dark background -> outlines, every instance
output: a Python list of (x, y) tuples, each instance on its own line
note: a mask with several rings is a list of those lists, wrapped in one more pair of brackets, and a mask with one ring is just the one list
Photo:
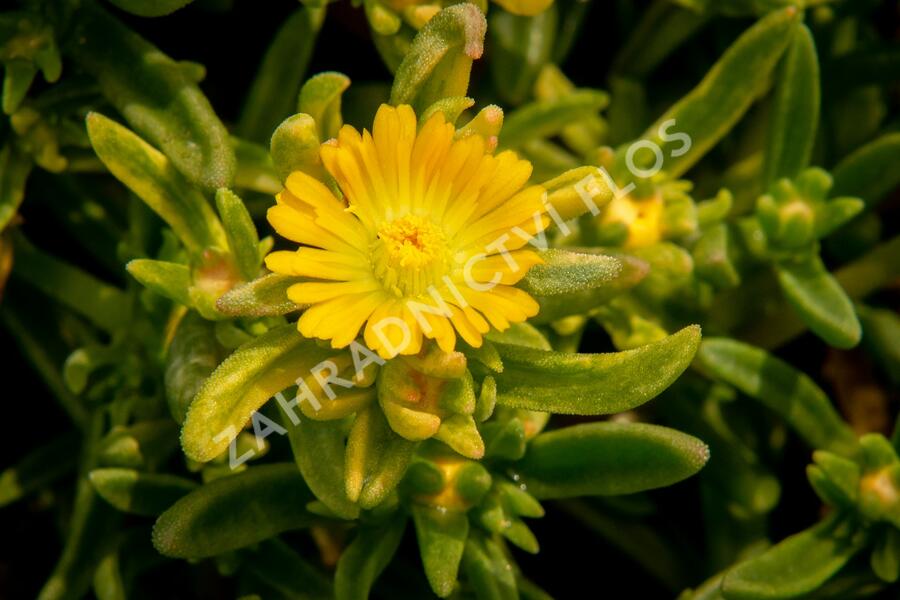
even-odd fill
[[(119, 14), (122, 19), (174, 58), (204, 63), (208, 74), (201, 86), (224, 122), (235, 122), (264, 51), (283, 19), (299, 6), (295, 0), (237, 0), (231, 12), (209, 11), (200, 1), (167, 18), (143, 19)], [(516, 551), (516, 558), (525, 573), (557, 598), (669, 598), (675, 595), (599, 535), (551, 504), (546, 517), (528, 522), (542, 545), (537, 557)], [(55, 564), (60, 551), (57, 514), (48, 509), (53, 496), (45, 492), (0, 510), (0, 599), (34, 597)], [(6, 349), (0, 368), (5, 387), (2, 415), (5, 426), (0, 441), (0, 468), (13, 464), (27, 451), (67, 431), (70, 424), (4, 329), (0, 329), (0, 348)], [(347, 74), (356, 85), (372, 81), (389, 82), (390, 76), (370, 42), (362, 11), (344, 1), (331, 5), (307, 74), (333, 69)], [(562, 69), (578, 85), (604, 88), (611, 60), (629, 32), (629, 23), (648, 3), (594, 1), (588, 11), (583, 31)], [(646, 520), (647, 525), (677, 542), (679, 555), (672, 558), (683, 563), (686, 585), (698, 585), (704, 577), (702, 523), (696, 482), (690, 480), (651, 495), (663, 513)], [(721, 52), (751, 21), (742, 19), (719, 20), (686, 45), (653, 75), (654, 91), (671, 98), (693, 86)], [(810, 454), (799, 443), (789, 442), (786, 460), (775, 467), (782, 483), (782, 500), (772, 515), (771, 536), (777, 540), (817, 520), (820, 506), (805, 480), (804, 469)], [(147, 597), (184, 598), (233, 597), (234, 591), (228, 581), (218, 578), (212, 565), (190, 566), (182, 562), (170, 562), (140, 580)], [(426, 590), (411, 527), (395, 563), (383, 578), (380, 597), (391, 598), (393, 589)], [(62, 244), (52, 230), (31, 230), (27, 223), (41, 220), (42, 212), (54, 207), (46, 197), (29, 206), (30, 195), (23, 212), (27, 234), (44, 247), (79, 265), (89, 262), (76, 249)], [(826, 349), (813, 336), (805, 335), (781, 350), (779, 354), (817, 379), (830, 392), (829, 385), (820, 375)], [(897, 38), (899, 12), (895, 2), (884, 2), (877, 25), (887, 37)], [(10, 293), (20, 301), (42, 306), (46, 301), (12, 281)], [(609, 342), (600, 330), (590, 330), (584, 350), (606, 350)], [(476, 63), (472, 80), (476, 89), (488, 83), (484, 65), (490, 58), (490, 47), (485, 60)], [(882, 208), (895, 224), (898, 201), (896, 197)], [(57, 483), (52, 494), (71, 494), (71, 480)], [(287, 536), (295, 545), (310, 547), (303, 533)], [(124, 275), (104, 273), (110, 280)], [(41, 181), (29, 185), (41, 190)]]

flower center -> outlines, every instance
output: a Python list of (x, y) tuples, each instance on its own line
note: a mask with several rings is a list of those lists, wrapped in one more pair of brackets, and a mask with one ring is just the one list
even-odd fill
[(386, 289), (398, 297), (418, 295), (427, 291), (430, 286), (438, 284), (446, 269), (448, 250), (445, 237), (441, 229), (427, 218), (415, 215), (407, 215), (381, 226), (372, 248), (372, 256), (374, 272)]

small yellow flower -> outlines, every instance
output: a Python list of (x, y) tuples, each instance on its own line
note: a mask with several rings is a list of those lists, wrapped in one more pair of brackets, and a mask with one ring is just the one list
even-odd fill
[(475, 348), (492, 326), (501, 331), (538, 313), (538, 303), (514, 286), (540, 258), (524, 245), (547, 225), (542, 186), (524, 186), (531, 174), (531, 164), (508, 151), (492, 155), (484, 138), (474, 134), (457, 140), (455, 128), (439, 113), (428, 120), (417, 134), (417, 119), (411, 107), (382, 105), (376, 115), (372, 133), (344, 125), (337, 138), (321, 144), (321, 159), (344, 197), (338, 199), (326, 185), (299, 170), (291, 174), (267, 217), (277, 233), (302, 245), (297, 251), (274, 251), (265, 260), (273, 272), (310, 278), (289, 288), (288, 296), (294, 303), (310, 305), (297, 322), (299, 331), (306, 337), (330, 340), (334, 348), (346, 347), (363, 331), (365, 344), (385, 358), (420, 352), (424, 338), (434, 339), (445, 353), (454, 350), (457, 334)]
[(664, 202), (661, 194), (656, 194), (650, 197), (638, 199), (626, 195), (614, 198), (606, 207), (600, 223), (609, 224), (620, 222), (628, 227), (628, 236), (623, 244), (624, 248), (635, 248), (647, 246), (659, 242), (662, 238), (662, 220), (664, 209)]

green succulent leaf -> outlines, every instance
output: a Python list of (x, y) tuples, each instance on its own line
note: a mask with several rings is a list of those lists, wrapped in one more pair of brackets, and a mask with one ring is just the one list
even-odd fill
[(216, 191), (216, 204), (225, 232), (229, 247), (233, 255), (239, 271), (243, 278), (247, 280), (252, 280), (259, 274), (261, 262), (259, 248), (259, 240), (255, 226), (243, 201), (227, 188), (222, 188)]
[(306, 504), (314, 498), (293, 463), (278, 463), (250, 468), (243, 472), (218, 479), (204, 485), (180, 499), (160, 516), (153, 529), (153, 544), (164, 556), (196, 559), (208, 557), (251, 545), (288, 530), (307, 527), (314, 522), (314, 516), (306, 510)]
[(260, 143), (267, 142), (278, 124), (293, 112), (302, 81), (313, 52), (314, 45), (325, 16), (324, 9), (302, 6), (285, 19), (272, 40), (249, 91), (237, 125), (238, 135)]
[(815, 231), (815, 236), (820, 239), (829, 235), (848, 222), (865, 209), (865, 203), (860, 198), (846, 197), (839, 197), (830, 200), (820, 207), (816, 216)]
[(187, 456), (200, 462), (206, 462), (221, 454), (249, 421), (253, 413), (277, 393), (291, 386), (297, 378), (309, 376), (311, 367), (333, 355), (334, 351), (323, 349), (299, 335), (294, 325), (285, 325), (269, 331), (238, 349), (221, 364), (203, 386), (192, 403), (186, 416), (181, 436), (182, 446)]
[(530, 268), (526, 276), (516, 285), (530, 294), (540, 305), (540, 313), (531, 322), (537, 324), (551, 322), (570, 315), (584, 313), (634, 286), (646, 275), (647, 267), (642, 261), (628, 257), (613, 257), (591, 251), (550, 249), (539, 253), (545, 262)]
[(282, 422), (287, 426), (289, 439), (296, 463), (303, 477), (318, 500), (325, 504), (338, 518), (353, 519), (359, 515), (359, 508), (347, 498), (344, 475), (345, 469), (345, 425), (341, 420), (317, 421), (302, 417), (297, 425), (290, 425), (287, 415), (283, 412)]
[(153, 469), (164, 463), (178, 447), (174, 437), (178, 427), (169, 419), (168, 418), (143, 420), (127, 426), (116, 426), (97, 444), (96, 457), (98, 465), (108, 467), (119, 467), (147, 469)]
[(324, 140), (336, 138), (343, 123), (341, 108), (341, 97), (350, 85), (350, 78), (338, 72), (324, 72), (311, 77), (302, 87), (297, 105), (297, 112), (307, 114), (315, 121), (320, 139)]
[[(562, 221), (567, 221), (585, 214), (590, 210), (598, 211), (614, 198), (615, 194), (612, 188), (612, 181), (596, 167), (583, 166), (573, 168), (541, 184), (548, 193), (546, 204), (553, 207)], [(588, 197), (594, 206), (585, 201)]]
[(15, 246), (16, 274), (48, 296), (86, 318), (102, 330), (109, 332), (116, 331), (128, 323), (130, 312), (130, 302), (125, 292), (114, 286), (99, 280), (93, 276), (34, 247), (24, 238), (17, 236)]
[(861, 476), (860, 466), (854, 461), (822, 450), (818, 450), (813, 453), (814, 465), (810, 465), (807, 472), (811, 483), (824, 501), (840, 508), (846, 508), (855, 504), (857, 500)]
[(900, 384), (900, 331), (900, 316), (890, 310), (874, 308), (867, 306), (858, 306), (857, 310), (863, 326), (864, 332), (863, 342), (880, 365), (885, 374), (896, 384)]
[(798, 4), (792, 0), (724, 0), (715, 2), (708, 0), (677, 0), (683, 5), (695, 10), (710, 11), (724, 15), (736, 17), (761, 15), (790, 6)]
[(111, 0), (112, 4), (126, 12), (143, 17), (158, 17), (170, 14), (178, 10), (191, 3), (194, 0)]
[(193, 302), (190, 291), (194, 281), (189, 267), (178, 263), (149, 259), (136, 259), (129, 262), (126, 266), (127, 271), (140, 283), (148, 289), (183, 306), (192, 306)]
[(735, 250), (732, 232), (725, 223), (719, 223), (708, 228), (697, 241), (692, 251), (692, 256), (697, 274), (704, 279), (721, 288), (728, 288), (737, 286), (740, 282), (740, 277), (734, 261)]
[(785, 420), (812, 448), (828, 450), (843, 456), (854, 455), (857, 448), (856, 436), (834, 409), (824, 392), (807, 376), (781, 360), (760, 349), (738, 341), (724, 338), (708, 338), (701, 343), (697, 358), (702, 368), (773, 410)]
[(851, 558), (861, 550), (860, 536), (854, 534), (848, 524), (833, 516), (811, 528), (789, 537), (757, 557), (739, 564), (728, 572), (723, 581), (721, 591), (726, 600), (776, 600), (802, 597), (816, 590), (843, 567)]
[[(771, 12), (742, 34), (711, 69), (700, 84), (671, 108), (648, 129), (640, 141), (655, 143), (661, 149), (665, 160), (663, 168), (670, 177), (676, 178), (684, 173), (732, 129), (767, 85), (771, 74), (793, 35), (801, 13), (794, 6)], [(683, 137), (672, 132), (687, 134), (691, 140), (688, 148)]]
[(36, 76), (38, 69), (35, 63), (28, 59), (20, 58), (5, 61), (5, 69), (2, 94), (2, 109), (5, 114), (10, 115), (14, 114), (23, 102)]
[(514, 468), (528, 492), (540, 499), (566, 498), (587, 495), (621, 495), (670, 485), (697, 473), (709, 459), (709, 450), (701, 440), (668, 428), (648, 424), (599, 422), (573, 426), (541, 434), (532, 440), (523, 459), (516, 463)]
[(234, 188), (245, 189), (272, 195), (279, 193), (282, 188), (282, 184), (271, 157), (268, 148), (262, 145), (235, 137), (230, 137), (234, 149), (237, 161), (237, 169), (234, 179)]
[(788, 301), (811, 330), (832, 346), (839, 348), (850, 348), (858, 344), (863, 333), (852, 303), (841, 286), (827, 270), (818, 255), (809, 255), (804, 257), (779, 263), (776, 268), (779, 283)]
[(121, 574), (121, 562), (119, 552), (110, 552), (101, 561), (94, 572), (93, 583), (93, 590), (98, 600), (118, 600), (126, 597), (127, 594), (124, 581)]
[[(454, 124), (465, 111), (474, 106), (475, 102), (472, 98), (466, 97), (449, 97), (437, 101), (430, 106), (420, 115), (419, 120), (420, 126), (425, 123), (434, 115), (438, 113), (442, 114), (446, 122)], [(460, 130), (463, 130), (470, 125), (479, 124), (476, 116), (469, 124)], [(482, 109), (481, 114), (487, 109)], [(486, 138), (491, 136), (485, 135)]]
[(833, 170), (834, 184), (830, 192), (834, 196), (854, 196), (862, 198), (868, 207), (873, 207), (900, 184), (900, 132), (886, 134), (859, 148), (845, 158)]
[(660, 2), (651, 4), (641, 17), (637, 25), (615, 58), (613, 68), (617, 74), (643, 79), (653, 71), (661, 62), (709, 21), (710, 15), (702, 11), (677, 6), (678, 2)]
[(270, 150), (275, 168), (282, 180), (286, 179), (291, 172), (299, 170), (307, 173), (316, 174), (321, 169), (319, 155), (320, 140), (318, 132), (318, 123), (309, 115), (301, 113), (290, 116), (284, 120), (275, 130), (271, 138)]
[(214, 325), (195, 313), (187, 313), (179, 323), (167, 353), (164, 377), (165, 391), (170, 412), (177, 423), (183, 423), (190, 405), (205, 381), (218, 366), (223, 352), (216, 340)]
[(414, 39), (396, 73), (390, 99), (392, 105), (409, 104), (419, 113), (435, 102), (446, 97), (465, 96), (467, 92), (472, 61), (482, 55), (486, 23), (483, 13), (473, 4), (463, 3), (446, 8), (430, 19)]
[(530, 95), (534, 82), (542, 68), (551, 61), (558, 20), (558, 14), (556, 6), (552, 4), (548, 9), (534, 16), (520, 16), (504, 10), (491, 10), (489, 33), (494, 54), (490, 62), (491, 73), (496, 89), (508, 103), (515, 105), (520, 104)]
[(175, 167), (172, 161), (128, 129), (98, 113), (90, 113), (87, 118), (87, 129), (94, 150), (112, 174), (136, 194), (168, 224), (189, 251), (198, 253), (207, 247), (217, 247), (223, 249), (227, 247), (226, 237), (219, 221), (201, 192), (189, 183)]
[(32, 168), (32, 161), (26, 156), (21, 153), (11, 145), (7, 144), (0, 151), (0, 231), (4, 230), (16, 213), (24, 198), (26, 181)]
[(79, 40), (69, 48), (77, 64), (96, 79), (103, 94), (139, 133), (161, 149), (172, 163), (189, 181), (210, 190), (228, 186), (235, 173), (235, 157), (225, 128), (196, 84), (188, 78), (180, 65), (126, 27), (93, 2), (79, 8), (72, 39)]
[(459, 568), (469, 531), (469, 522), (466, 513), (440, 509), (435, 507), (414, 505), (412, 511), (421, 555), (426, 575), (434, 593), (442, 598), (448, 597), (453, 591), (456, 585)]
[(73, 600), (81, 597), (87, 593), (91, 584), (93, 574), (103, 558), (115, 548), (117, 530), (120, 526), (121, 514), (100, 498), (86, 477), (79, 477), (72, 516), (69, 522), (65, 544), (59, 560), (50, 576), (37, 596), (38, 600)]
[(247, 566), (250, 571), (286, 598), (301, 600), (329, 600), (335, 597), (332, 583), (312, 564), (303, 558), (286, 543), (276, 538), (264, 542), (247, 557)]
[(783, 177), (793, 178), (807, 167), (813, 150), (819, 118), (820, 96), (819, 67), (813, 35), (805, 25), (800, 24), (794, 31), (789, 45), (783, 57), (778, 74), (769, 127), (763, 172), (763, 189), (767, 189), (771, 183)]
[(484, 438), (485, 452), (485, 457), (493, 459), (510, 460), (517, 460), (524, 456), (527, 447), (526, 443), (525, 426), (519, 418), (512, 418), (504, 422), (498, 420), (484, 424), (481, 430)]
[(895, 583), (900, 577), (900, 531), (894, 528), (888, 528), (883, 531), (876, 544), (872, 554), (870, 562), (873, 572), (882, 580), (888, 583)]
[(494, 375), (497, 385), (497, 404), (542, 411), (566, 414), (611, 414), (631, 409), (651, 399), (668, 387), (690, 364), (700, 342), (700, 327), (690, 326), (657, 342), (638, 348), (617, 353), (599, 354), (573, 354), (539, 350), (497, 343), (504, 367), (503, 371)]
[(305, 280), (300, 277), (270, 273), (251, 281), (237, 286), (220, 296), (216, 303), (216, 308), (224, 314), (232, 317), (245, 316), (255, 317), (284, 315), (301, 309), (303, 307), (290, 301), (287, 297), (287, 290), (290, 286)]
[[(551, 344), (540, 330), (527, 322), (514, 324), (503, 332), (491, 331), (486, 334), (486, 339), (503, 344), (519, 346), (541, 350), (552, 350)], [(496, 346), (494, 346), (494, 350), (497, 354), (497, 367), (491, 370), (495, 372), (503, 372), (503, 367), (502, 360)]]
[(181, 477), (165, 474), (143, 473), (132, 469), (118, 468), (93, 469), (89, 474), (89, 479), (99, 495), (114, 507), (123, 512), (146, 516), (157, 516), (161, 514), (179, 499), (198, 487), (195, 482)]
[(407, 470), (417, 444), (400, 437), (390, 427), (379, 406), (373, 405), (357, 413), (347, 441), (345, 471), (346, 496), (352, 501), (357, 501), (362, 508), (373, 508), (382, 503), (395, 488)]
[[(463, 559), (463, 569), (476, 591), (476, 597), (480, 600), (515, 600), (520, 598), (513, 566), (507, 554), (492, 539), (477, 535), (472, 535), (467, 539)], [(522, 593), (521, 598), (529, 598)]]
[(398, 516), (381, 525), (364, 525), (359, 528), (353, 541), (342, 554), (338, 562), (335, 577), (335, 596), (337, 600), (366, 600), (374, 582), (392, 559), (401, 541), (406, 524), (406, 516)]
[(596, 116), (609, 102), (609, 96), (604, 92), (592, 90), (579, 90), (557, 99), (532, 102), (506, 115), (500, 138), (500, 146), (515, 148), (532, 139), (550, 137), (559, 133), (567, 126), (577, 121)]
[(10, 504), (38, 490), (74, 469), (78, 459), (78, 438), (73, 435), (65, 435), (33, 450), (18, 462), (0, 472), (0, 507)]

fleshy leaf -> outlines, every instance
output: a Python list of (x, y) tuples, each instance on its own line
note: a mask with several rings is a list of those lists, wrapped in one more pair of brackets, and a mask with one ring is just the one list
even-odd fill
[(545, 323), (570, 315), (586, 312), (598, 306), (607, 300), (637, 284), (647, 272), (647, 265), (639, 260), (628, 257), (614, 257), (590, 251), (549, 249), (540, 253), (545, 262), (531, 267), (523, 280), (517, 285), (530, 294), (540, 305), (540, 312), (532, 323)]
[(723, 580), (721, 592), (727, 600), (776, 600), (802, 597), (816, 590), (846, 564), (861, 548), (858, 540), (852, 535), (852, 531), (840, 531), (841, 527), (847, 530), (847, 525), (833, 517), (814, 527), (789, 537), (760, 555), (737, 565), (728, 572)]
[[(770, 75), (791, 39), (793, 30), (799, 20), (800, 12), (794, 6), (770, 13), (741, 35), (712, 68), (698, 86), (671, 108), (652, 125), (642, 137), (643, 141), (657, 144), (665, 158), (663, 169), (673, 178), (680, 176), (698, 161), (737, 123), (769, 81)], [(690, 138), (689, 146), (683, 135), (677, 134), (684, 134)]]
[(280, 177), (284, 180), (294, 171), (300, 170), (312, 174), (318, 173), (321, 168), (319, 161), (319, 150), (320, 142), (316, 121), (309, 115), (301, 113), (290, 116), (284, 120), (276, 129), (271, 138), (270, 149), (274, 165)]
[(454, 590), (461, 561), (469, 530), (469, 521), (465, 512), (439, 509), (435, 507), (414, 505), (412, 509), (420, 551), (426, 575), (434, 593), (442, 598), (448, 597)]
[(148, 516), (158, 516), (183, 496), (197, 488), (197, 484), (191, 480), (168, 474), (142, 473), (132, 469), (116, 468), (107, 468), (90, 471), (89, 479), (99, 495), (117, 509), (127, 513)]
[(270, 273), (259, 278), (231, 289), (219, 298), (216, 303), (216, 308), (225, 315), (232, 316), (251, 316), (255, 317), (268, 316), (280, 316), (303, 308), (287, 299), (287, 289), (292, 285), (305, 280), (299, 277)]
[(11, 145), (7, 144), (0, 152), (0, 232), (4, 229), (16, 213), (24, 198), (26, 182), (32, 167), (32, 162)]
[(223, 351), (216, 340), (214, 325), (197, 314), (189, 312), (180, 321), (167, 353), (164, 377), (166, 398), (170, 412), (177, 423), (183, 423), (190, 405), (205, 381), (218, 366)]
[(546, 600), (550, 597), (520, 595), (516, 585), (515, 570), (509, 558), (493, 540), (479, 535), (471, 535), (467, 541), (463, 558), (463, 567), (467, 577), (478, 591), (478, 598), (484, 598), (488, 600), (514, 600), (521, 597), (536, 600)]
[(237, 159), (237, 169), (234, 179), (234, 188), (246, 189), (270, 195), (276, 195), (282, 188), (282, 184), (276, 170), (268, 149), (262, 145), (238, 138), (232, 136), (231, 140)]
[(312, 564), (295, 552), (287, 543), (276, 538), (261, 543), (258, 548), (250, 550), (246, 553), (247, 569), (286, 598), (294, 598), (301, 589), (300, 600), (329, 600), (334, 598), (334, 591), (331, 581), (327, 578)]
[(807, 167), (811, 156), (818, 126), (820, 99), (819, 66), (814, 39), (808, 28), (802, 24), (794, 30), (792, 39), (783, 57), (779, 71), (768, 134), (767, 147), (764, 153), (763, 190), (767, 189), (775, 181), (784, 177), (793, 178)]
[(259, 274), (260, 264), (259, 240), (255, 226), (243, 201), (231, 191), (225, 188), (220, 188), (216, 193), (216, 205), (223, 224), (229, 247), (233, 255), (240, 274), (247, 280), (252, 280)]
[(341, 108), (341, 95), (350, 85), (350, 78), (338, 72), (323, 72), (312, 77), (302, 86), (297, 105), (297, 112), (307, 114), (315, 121), (320, 139), (324, 140), (336, 138), (343, 123)]
[(709, 458), (708, 448), (702, 441), (692, 436), (664, 427), (638, 423), (597, 422), (569, 427), (541, 434), (531, 440), (524, 458), (515, 464), (514, 468), (528, 492), (541, 500), (590, 495), (621, 495), (670, 485), (697, 473)]
[(318, 32), (324, 19), (324, 10), (302, 5), (286, 18), (272, 40), (251, 86), (237, 125), (237, 134), (260, 143), (267, 142), (278, 124), (294, 111), (296, 99), (301, 87), (301, 83), (312, 55)]
[(189, 267), (181, 264), (150, 259), (136, 259), (129, 262), (126, 266), (127, 271), (140, 283), (148, 289), (183, 306), (192, 307), (192, 301), (190, 293), (190, 289), (193, 283)]
[(734, 340), (723, 338), (708, 338), (701, 343), (698, 355), (699, 364), (718, 378), (732, 385), (744, 393), (756, 399), (780, 415), (812, 448), (828, 450), (843, 456), (853, 455), (857, 449), (856, 437), (835, 410), (824, 393), (809, 377), (761, 349)]
[(90, 113), (87, 118), (87, 129), (94, 150), (113, 175), (133, 191), (170, 226), (188, 250), (197, 253), (210, 246), (226, 249), (227, 243), (221, 225), (201, 192), (187, 182), (167, 157), (128, 129), (98, 113)]
[(900, 317), (894, 311), (866, 306), (858, 306), (857, 308), (864, 330), (863, 342), (872, 355), (881, 366), (883, 371), (895, 385), (900, 385), (900, 332)]
[(61, 304), (82, 315), (103, 330), (110, 332), (117, 330), (128, 322), (130, 311), (129, 300), (125, 292), (116, 287), (102, 281), (76, 267), (45, 253), (33, 246), (23, 238), (16, 238), (15, 250), (16, 274)]
[(165, 556), (184, 558), (204, 558), (251, 545), (287, 530), (306, 527), (314, 523), (313, 515), (306, 510), (306, 504), (314, 498), (294, 465), (289, 463), (277, 463), (252, 468), (208, 483), (179, 500), (158, 518), (153, 530), (153, 545)]
[(547, 412), (584, 415), (611, 414), (631, 409), (651, 399), (669, 386), (689, 365), (700, 343), (700, 327), (690, 326), (657, 342), (624, 352), (601, 354), (573, 354), (539, 350), (497, 343), (504, 367), (503, 372), (494, 374), (497, 385), (497, 404)]
[(463, 3), (446, 8), (430, 19), (414, 39), (396, 73), (391, 93), (391, 105), (411, 104), (415, 110), (422, 111), (435, 102), (446, 97), (465, 96), (468, 88), (469, 76), (473, 60), (481, 57), (486, 26), (485, 16), (474, 4)]
[(132, 14), (143, 17), (158, 17), (170, 14), (178, 10), (191, 3), (194, 0), (110, 0), (112, 4), (125, 11)]
[(96, 78), (102, 93), (137, 131), (162, 150), (177, 169), (192, 182), (209, 189), (229, 186), (235, 170), (235, 158), (225, 128), (196, 84), (188, 78), (180, 65), (126, 27), (96, 4), (88, 4), (78, 10), (73, 37), (79, 42), (71, 45), (72, 55), (79, 66)]
[(542, 68), (551, 61), (558, 18), (556, 6), (552, 4), (548, 9), (532, 17), (519, 16), (510, 12), (494, 10), (490, 11), (490, 26), (488, 30), (492, 43), (492, 55), (489, 64), (495, 88), (508, 103), (515, 105), (521, 104), (531, 94), (534, 82)]
[[(427, 122), (434, 114), (441, 113), (446, 122), (455, 124), (462, 113), (473, 106), (476, 102), (470, 97), (449, 97), (437, 101), (426, 109), (419, 117), (419, 124), (421, 125)], [(499, 120), (502, 124), (502, 110), (488, 107), (483, 109), (465, 126), (457, 130), (457, 138), (467, 130), (472, 131), (481, 128), (482, 123), (486, 125), (484, 115), (488, 114), (495, 115), (499, 114)], [(490, 139), (496, 133), (481, 132), (482, 136), (486, 139)]]
[(359, 508), (347, 498), (344, 478), (345, 464), (344, 424), (341, 420), (317, 421), (301, 417), (297, 425), (290, 424), (287, 418), (283, 418), (297, 465), (303, 477), (316, 497), (340, 518), (353, 519), (359, 515)]
[(0, 472), (0, 508), (26, 496), (74, 469), (78, 458), (78, 438), (73, 435), (66, 435), (31, 451), (20, 461)]
[(856, 150), (840, 162), (833, 171), (834, 182), (831, 191), (832, 196), (854, 196), (862, 198), (869, 207), (874, 206), (900, 184), (900, 133), (895, 132), (886, 134)]
[(105, 555), (114, 549), (118, 538), (116, 534), (121, 526), (121, 514), (100, 498), (86, 477), (79, 477), (71, 516), (68, 526), (68, 535), (61, 555), (53, 571), (37, 596), (38, 600), (65, 600), (85, 596), (90, 586), (92, 576)]
[(96, 450), (97, 462), (100, 466), (137, 468), (155, 468), (166, 461), (177, 447), (174, 436), (178, 428), (169, 418), (140, 421), (128, 426), (115, 426), (100, 442)]
[(895, 583), (900, 577), (900, 533), (897, 529), (890, 527), (882, 532), (880, 539), (876, 544), (870, 562), (873, 571), (882, 580), (889, 583)]
[(542, 184), (548, 194), (546, 204), (553, 207), (562, 221), (567, 221), (591, 211), (599, 215), (599, 210), (614, 198), (611, 179), (596, 167), (583, 166), (574, 168)]
[(292, 385), (298, 377), (309, 377), (311, 367), (335, 354), (302, 337), (293, 325), (286, 325), (270, 331), (239, 348), (221, 364), (203, 386), (188, 410), (182, 432), (182, 446), (187, 456), (200, 462), (209, 461), (223, 452), (251, 418), (252, 414), (277, 393)]
[(346, 451), (345, 482), (347, 497), (353, 501), (358, 501), (362, 508), (373, 508), (382, 502), (395, 488), (405, 473), (417, 444), (409, 441), (394, 433), (388, 424), (380, 408), (376, 404), (357, 413), (348, 439)]
[(686, 40), (696, 33), (709, 19), (709, 15), (697, 10), (692, 10), (677, 6), (678, 2), (653, 3), (643, 13), (640, 20), (615, 58), (613, 69), (617, 74), (637, 79), (644, 79), (664, 60)]
[(358, 529), (355, 539), (343, 552), (338, 562), (335, 577), (335, 595), (337, 600), (366, 600), (374, 582), (391, 560), (401, 542), (406, 522), (405, 517), (400, 516), (380, 526), (363, 525)]
[(609, 96), (603, 92), (591, 90), (579, 90), (555, 100), (536, 101), (506, 114), (500, 138), (501, 147), (517, 147), (531, 139), (549, 137), (557, 134), (567, 126), (582, 119), (594, 116), (609, 104)]
[(809, 328), (830, 345), (839, 348), (850, 348), (859, 343), (862, 333), (861, 327), (852, 303), (841, 286), (827, 270), (818, 255), (811, 255), (796, 260), (784, 261), (776, 267), (777, 276), (782, 289), (789, 302)]

